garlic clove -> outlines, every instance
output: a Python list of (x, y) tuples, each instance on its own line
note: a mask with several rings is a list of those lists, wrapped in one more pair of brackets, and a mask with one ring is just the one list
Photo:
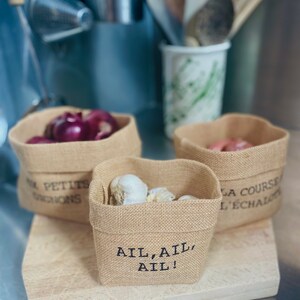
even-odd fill
[(154, 193), (150, 193), (147, 195), (146, 202), (157, 202), (156, 199), (156, 195)]
[(175, 199), (175, 195), (169, 191), (166, 187), (159, 187), (149, 190), (147, 198), (147, 202), (165, 202), (172, 201)]
[(195, 200), (199, 199), (191, 195), (184, 195), (180, 197), (180, 199), (179, 197), (177, 201), (182, 201), (191, 200)]
[(144, 200), (146, 199), (138, 198), (132, 198), (128, 197), (124, 199), (123, 204), (124, 205), (140, 204), (147, 202)]
[(110, 185), (111, 195), (112, 195), (111, 198), (112, 198), (116, 201), (112, 201), (114, 202), (118, 205), (121, 205), (125, 196), (122, 190), (122, 189), (119, 188), (119, 181), (121, 177), (122, 176), (116, 176), (112, 181)]
[(135, 175), (131, 174), (127, 174), (125, 175), (116, 177), (112, 181), (110, 185), (111, 193), (114, 198), (117, 205), (120, 205), (128, 203), (134, 204), (135, 203), (141, 203), (146, 202), (146, 199), (148, 191), (148, 187), (140, 178)]

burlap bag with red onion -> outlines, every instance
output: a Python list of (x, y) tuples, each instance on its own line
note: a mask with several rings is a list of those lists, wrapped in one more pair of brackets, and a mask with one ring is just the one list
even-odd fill
[(120, 129), (108, 138), (100, 141), (73, 142), (65, 143), (43, 144), (26, 144), (25, 142), (34, 135), (42, 135), (47, 123), (57, 116), (67, 111), (77, 112), (78, 111), (83, 111), (73, 107), (60, 107), (43, 110), (45, 111), (33, 113), (27, 117), (18, 122), (15, 127), (11, 129), (9, 136), (10, 142), (20, 162), (20, 171), (18, 183), (18, 190), (19, 202), (21, 206), (31, 211), (52, 217), (81, 222), (88, 222), (89, 213), (88, 198), (88, 190), (93, 168), (102, 161), (121, 156), (141, 156), (141, 143), (134, 118), (129, 115), (114, 115), (119, 125)]
[[(203, 270), (208, 250), (218, 216), (221, 199), (221, 193), (219, 183), (214, 173), (205, 165), (189, 160), (154, 161), (136, 158), (120, 158), (103, 162), (94, 169), (92, 181), (90, 187), (90, 219), (93, 229), (99, 278), (102, 285), (147, 285), (151, 284), (192, 283), (198, 281)], [(110, 203), (110, 183), (117, 176), (129, 173), (137, 175), (151, 188), (158, 187), (166, 187), (178, 197), (188, 193), (198, 198), (193, 200), (147, 203), (115, 206)]]
[[(252, 115), (234, 114), (228, 114), (212, 122), (187, 125), (181, 127), (176, 130), (174, 136), (175, 149), (177, 157), (189, 159), (204, 163), (214, 171), (220, 181), (222, 190), (223, 198), (217, 226), (218, 231), (242, 225), (270, 217), (280, 208), (281, 196), (280, 184), (286, 162), (287, 148), (289, 135), (287, 131), (281, 128), (274, 126), (266, 120)], [(226, 138), (241, 138), (251, 143), (256, 146), (241, 151), (233, 152), (220, 152), (207, 149), (211, 144)], [(200, 178), (198, 184), (202, 184)]]

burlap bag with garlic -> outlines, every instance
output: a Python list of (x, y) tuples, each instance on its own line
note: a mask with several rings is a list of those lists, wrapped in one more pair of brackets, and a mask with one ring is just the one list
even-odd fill
[[(188, 160), (155, 161), (136, 158), (120, 158), (107, 161), (100, 164), (94, 169), (92, 181), (90, 187), (90, 220), (93, 230), (100, 284), (107, 285), (142, 285), (179, 283), (177, 284), (192, 283), (198, 281), (203, 270), (208, 250), (217, 220), (221, 198), (219, 183), (214, 173), (206, 166), (200, 163)], [(110, 186), (113, 179), (123, 174), (132, 174), (137, 176), (150, 188), (165, 187), (178, 197), (186, 194), (193, 195), (194, 199), (179, 201), (151, 202), (132, 204), (115, 205), (111, 197)]]
[(33, 113), (20, 121), (12, 128), (9, 134), (10, 142), (20, 162), (20, 171), (18, 183), (18, 190), (19, 202), (22, 207), (34, 212), (53, 217), (80, 222), (88, 223), (89, 219), (89, 210), (88, 191), (93, 169), (97, 164), (108, 159), (123, 156), (141, 156), (141, 143), (134, 118), (129, 115), (114, 114), (120, 129), (107, 139), (96, 141), (75, 142), (46, 144), (26, 144), (25, 142), (33, 136), (42, 135), (47, 123), (57, 116), (67, 111), (75, 112), (82, 111), (87, 114), (88, 110), (83, 110), (73, 107), (58, 107), (44, 110), (44, 111)]
[[(189, 159), (204, 163), (214, 171), (220, 181), (222, 190), (223, 198), (217, 226), (218, 231), (246, 224), (270, 217), (280, 208), (281, 196), (280, 184), (286, 162), (287, 148), (289, 135), (287, 131), (273, 125), (265, 119), (250, 115), (236, 114), (228, 114), (212, 122), (187, 125), (181, 127), (176, 130), (174, 136), (176, 155), (179, 158)], [(227, 138), (242, 138), (255, 146), (241, 151), (231, 152), (222, 152), (209, 150), (208, 148), (211, 144)], [(198, 184), (202, 184), (200, 179)]]

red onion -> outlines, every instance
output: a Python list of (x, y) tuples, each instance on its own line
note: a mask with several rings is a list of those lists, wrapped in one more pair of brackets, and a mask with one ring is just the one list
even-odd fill
[(73, 113), (67, 112), (60, 118), (58, 117), (54, 123), (52, 130), (54, 139), (59, 142), (63, 142), (82, 141), (88, 140), (89, 132), (87, 124), (82, 120), (82, 113)]
[(77, 141), (98, 140), (104, 139), (108, 137), (118, 129), (118, 124), (114, 117), (109, 113), (105, 111), (101, 110), (92, 110), (84, 119), (82, 116), (82, 112), (75, 113), (73, 112), (66, 112), (56, 117), (49, 122), (46, 127), (44, 132), (44, 136), (36, 136), (28, 140), (27, 143), (33, 144), (40, 143), (69, 142)]
[(64, 113), (56, 117), (49, 122), (46, 127), (44, 132), (44, 136), (50, 139), (54, 139), (54, 127), (55, 127), (57, 123), (68, 118), (75, 118), (82, 119), (82, 114), (81, 112), (75, 113), (68, 112), (64, 112)]
[(42, 136), (35, 136), (26, 141), (27, 144), (41, 144), (54, 143), (54, 141), (49, 139)]
[(118, 125), (114, 117), (109, 113), (105, 111), (101, 110), (92, 110), (84, 119), (87, 124), (88, 124), (89, 128), (89, 139), (92, 140), (97, 140), (105, 138), (109, 136), (113, 133), (118, 129)]
[(111, 132), (107, 132), (101, 131), (100, 132), (99, 131), (94, 139), (95, 140), (101, 140), (107, 138), (111, 135)]

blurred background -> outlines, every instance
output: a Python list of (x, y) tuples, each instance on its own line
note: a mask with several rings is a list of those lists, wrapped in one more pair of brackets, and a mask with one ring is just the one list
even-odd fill
[[(143, 19), (127, 25), (96, 21), (90, 30), (58, 41), (44, 42), (41, 37), (35, 30), (47, 25), (47, 18), (42, 25), (40, 20), (28, 28), (17, 9), (9, 5), (6, 0), (0, 0), (0, 66), (2, 71), (0, 75), (0, 108), (10, 126), (17, 121), (31, 105), (33, 100), (39, 99), (43, 94), (40, 83), (44, 81), (49, 93), (64, 97), (68, 103), (76, 106), (89, 107), (102, 107), (109, 110), (136, 113), (161, 104), (162, 100), (161, 55), (158, 47), (165, 37), (145, 4), (143, 6)], [(298, 26), (299, 1), (287, 0), (263, 0), (232, 39), (232, 44), (228, 57), (223, 107), (224, 112), (234, 111), (253, 112), (267, 117), (279, 124), (292, 128), (300, 128), (300, 122), (297, 113), (299, 106), (297, 98), (300, 92), (298, 81), (299, 64), (298, 55), (300, 46), (297, 38)], [(41, 66), (40, 75), (35, 70), (31, 47), (27, 39), (29, 33)], [(36, 20), (28, 18), (29, 25)], [(38, 78), (41, 74), (43, 79)]]
[[(79, 21), (75, 19), (76, 11), (82, 11), (82, 6), (60, 7), (62, 1), (29, 0), (22, 6), (10, 6), (7, 0), (0, 0), (0, 7), (0, 103), (0, 145), (6, 141), (7, 127), (11, 127), (38, 100), (53, 96), (59, 99), (64, 99), (64, 103), (80, 107), (93, 108), (99, 107), (107, 110), (138, 114), (153, 108), (161, 109), (163, 100), (162, 61), (159, 46), (169, 38), (161, 28), (144, 1), (127, 1), (132, 7), (127, 16), (116, 15), (116, 20), (109, 20), (107, 16), (100, 14), (102, 7), (93, 0), (79, 1), (73, 0), (65, 2), (89, 5), (94, 14), (86, 14)], [(276, 124), (292, 129), (300, 129), (300, 118), (298, 118), (300, 87), (298, 80), (300, 70), (298, 32), (298, 14), (300, 10), (300, 1), (288, 0), (277, 0), (251, 1), (237, 0), (248, 4), (256, 2), (251, 11), (231, 40), (231, 47), (228, 53), (222, 111), (227, 112), (248, 112), (267, 117)], [(62, 12), (61, 20), (48, 14), (54, 10)], [(156, 119), (162, 124), (162, 114), (154, 113)], [(7, 163), (2, 159), (0, 173), (5, 167)]]
[[(106, 15), (101, 15), (102, 8), (94, 0), (76, 1), (65, 1), (72, 6), (61, 6), (61, 0), (27, 0), (23, 6), (11, 6), (7, 0), (0, 0), (0, 172), (1, 196), (12, 199), (9, 205), (1, 199), (1, 208), (0, 215), (7, 227), (0, 226), (0, 235), (7, 234), (7, 228), (12, 228), (5, 252), (11, 251), (15, 256), (15, 267), (7, 266), (9, 272), (5, 275), (0, 274), (0, 299), (4, 275), (11, 286), (6, 286), (8, 299), (21, 298), (25, 295), (23, 287), (14, 289), (13, 284), (21, 284), (19, 271), (32, 215), (17, 208), (15, 184), (19, 166), (7, 142), (7, 130), (18, 121), (31, 106), (41, 99), (50, 98), (58, 99), (53, 105), (64, 103), (79, 107), (100, 108), (117, 112), (125, 112), (132, 113), (145, 121), (139, 122), (142, 135), (146, 129), (153, 126), (155, 130), (154, 134), (161, 135), (159, 141), (166, 143), (162, 130), (163, 118), (162, 110), (163, 100), (162, 59), (159, 47), (163, 41), (168, 42), (168, 37), (159, 25), (145, 1), (129, 1), (132, 11), (128, 15), (116, 14), (116, 19), (111, 19)], [(231, 47), (228, 52), (222, 112), (243, 112), (252, 113), (266, 117), (276, 124), (292, 130), (300, 130), (300, 83), (300, 41), (299, 37), (300, 19), (300, 1), (292, 0), (249, 0), (245, 2), (255, 1), (255, 7), (231, 40)], [(300, 273), (282, 263), (281, 268), (287, 272), (282, 284), (290, 285)], [(48, 14), (48, 9), (57, 5), (64, 13), (63, 20), (59, 22)], [(300, 290), (286, 289), (285, 295), (292, 297)], [(80, 11), (75, 19), (71, 17), (74, 11)], [(17, 217), (13, 220), (6, 217), (13, 214)], [(285, 256), (291, 255), (294, 251), (287, 251)], [(17, 244), (15, 236), (19, 236)], [(293, 142), (297, 148), (298, 142)]]

